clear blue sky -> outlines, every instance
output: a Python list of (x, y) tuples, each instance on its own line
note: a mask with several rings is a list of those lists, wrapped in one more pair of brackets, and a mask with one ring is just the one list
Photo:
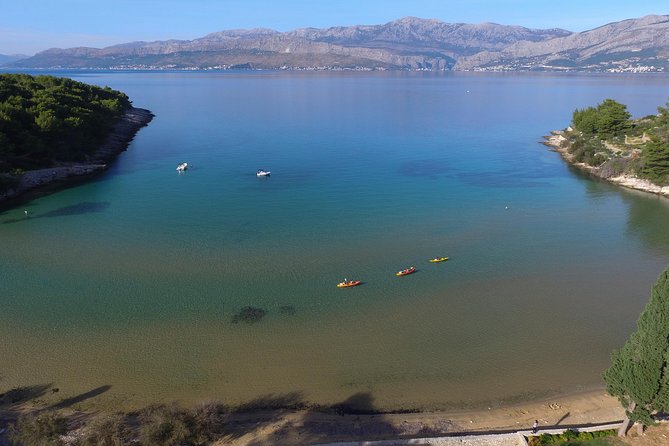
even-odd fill
[(663, 0), (384, 0), (2, 0), (0, 8), (0, 54), (31, 53), (54, 47), (66, 48), (76, 46), (102, 47), (137, 40), (193, 39), (209, 33), (229, 29), (262, 27), (285, 31), (303, 27), (323, 27), (362, 24), (380, 24), (406, 16), (437, 19), (447, 22), (481, 23), (492, 22), (508, 25), (519, 25), (531, 28), (562, 28), (574, 31), (587, 30), (610, 22), (652, 14), (669, 14), (669, 1)]

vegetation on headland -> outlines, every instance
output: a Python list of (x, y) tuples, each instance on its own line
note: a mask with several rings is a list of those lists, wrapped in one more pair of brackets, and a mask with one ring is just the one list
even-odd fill
[(658, 115), (652, 115), (639, 119), (632, 119), (625, 105), (619, 103), (611, 99), (606, 99), (597, 106), (574, 110), (571, 128), (561, 134), (563, 138), (559, 143), (560, 148), (566, 151), (570, 160), (577, 163), (582, 163), (594, 169), (596, 174), (604, 178), (618, 177), (624, 175), (647, 180), (658, 186), (669, 186), (669, 107), (658, 107)]
[(0, 190), (16, 182), (24, 171), (50, 167), (64, 163), (85, 162), (108, 136), (113, 126), (131, 106), (130, 100), (124, 93), (79, 82), (69, 79), (50, 76), (34, 76), (26, 74), (0, 74)]

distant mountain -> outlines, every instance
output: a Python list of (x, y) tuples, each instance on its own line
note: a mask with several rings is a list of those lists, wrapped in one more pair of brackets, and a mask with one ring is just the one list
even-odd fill
[(0, 66), (18, 61), (22, 59), (26, 59), (30, 57), (31, 56), (20, 54), (6, 55), (0, 54)]
[(526, 69), (569, 70), (578, 69), (592, 71), (656, 71), (669, 70), (669, 16), (650, 15), (642, 18), (626, 20), (609, 24), (587, 31), (538, 42), (518, 41), (498, 51), (485, 51), (458, 59), (455, 69), (502, 69), (513, 70)]
[(101, 49), (89, 48), (51, 49), (14, 63), (14, 67), (31, 68), (191, 69), (227, 68), (288, 69), (416, 69), (439, 70), (579, 70), (636, 69), (653, 66), (654, 70), (669, 69), (669, 16), (649, 16), (606, 25), (590, 31), (575, 33), (561, 29), (540, 30), (494, 24), (458, 24), (408, 17), (380, 25), (365, 25), (322, 29), (306, 28), (283, 33), (269, 29), (231, 30), (213, 33), (197, 39), (126, 43)]

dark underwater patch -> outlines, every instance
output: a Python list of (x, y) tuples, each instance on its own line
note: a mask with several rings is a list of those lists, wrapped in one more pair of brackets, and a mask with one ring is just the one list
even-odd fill
[(231, 322), (234, 324), (240, 323), (240, 322), (248, 324), (254, 324), (262, 320), (267, 313), (266, 310), (260, 308), (248, 306), (243, 308), (236, 314), (232, 316)]

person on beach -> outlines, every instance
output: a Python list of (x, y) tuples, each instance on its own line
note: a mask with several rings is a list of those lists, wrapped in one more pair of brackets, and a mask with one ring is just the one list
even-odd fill
[(538, 430), (538, 420), (535, 420), (534, 424), (533, 422), (532, 433), (535, 434), (536, 434)]

